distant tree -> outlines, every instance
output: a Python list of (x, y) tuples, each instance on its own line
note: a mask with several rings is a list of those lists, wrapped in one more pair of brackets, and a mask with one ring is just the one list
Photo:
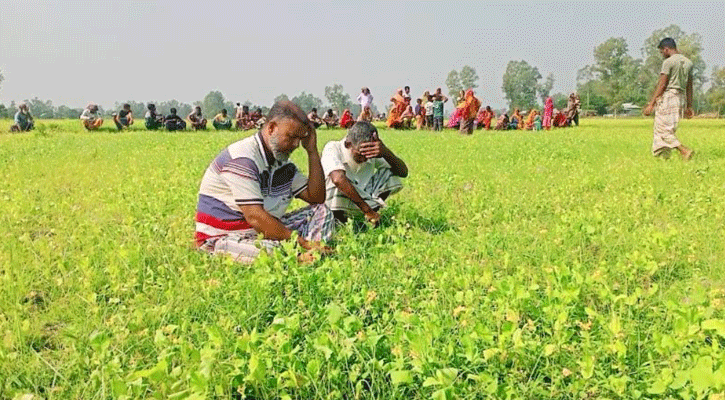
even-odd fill
[(568, 97), (568, 96), (560, 92), (553, 95), (552, 96), (552, 97), (554, 108), (559, 109), (563, 109), (567, 107)]
[(545, 104), (546, 99), (549, 95), (553, 87), (555, 81), (553, 73), (549, 73), (545, 80), (543, 84), (537, 84), (536, 90), (538, 95), (541, 100), (541, 105)]
[(325, 86), (325, 96), (332, 108), (337, 110), (338, 114), (341, 114), (344, 109), (348, 108), (352, 108), (353, 104), (349, 94), (345, 92), (343, 86), (339, 84), (334, 84), (331, 86)]
[(202, 112), (209, 117), (212, 117), (218, 113), (224, 108), (226, 108), (226, 101), (223, 95), (220, 91), (210, 91), (204, 98), (200, 105), (202, 108)]
[(4, 77), (2, 73), (2, 70), (0, 70), (0, 89), (2, 86), (2, 82), (4, 81)]
[(17, 112), (17, 106), (15, 101), (13, 100), (12, 100), (8, 108), (8, 113), (10, 117), (10, 118), (14, 118), (14, 116)]
[(275, 97), (274, 102), (275, 103), (279, 102), (280, 101), (289, 101), (289, 97), (285, 94), (284, 93)]
[(535, 107), (537, 103), (536, 98), (538, 83), (541, 76), (537, 68), (530, 65), (525, 61), (509, 61), (506, 71), (503, 76), (503, 82), (502, 89), (505, 94), (505, 98), (508, 100), (510, 109), (519, 108), (523, 110), (527, 110)]
[(475, 68), (465, 65), (461, 70), (459, 74), (460, 85), (462, 89), (466, 90), (469, 89), (474, 89), (478, 87), (477, 81), (480, 79), (476, 72)]
[(55, 114), (56, 118), (74, 119), (78, 119), (83, 110), (81, 109), (75, 109), (62, 105), (57, 107)]
[(24, 100), (29, 107), (32, 114), (38, 118), (49, 119), (55, 118), (55, 109), (51, 100), (43, 101), (35, 97), (31, 100)]
[(721, 115), (725, 114), (725, 67), (720, 68), (716, 65), (713, 69), (711, 77), (711, 86), (706, 93), (706, 97), (712, 108)]
[(8, 111), (7, 107), (4, 104), (0, 103), (0, 118), (9, 118)]
[(458, 72), (454, 69), (454, 70), (450, 71), (445, 82), (448, 89), (448, 93), (451, 98), (455, 100), (458, 94), (463, 88), (461, 84), (460, 76)]
[(323, 101), (312, 94), (303, 91), (298, 95), (292, 98), (292, 102), (299, 106), (303, 110), (308, 113), (314, 108), (320, 110), (322, 109)]
[(182, 103), (174, 99), (173, 100), (162, 102), (156, 104), (157, 110), (163, 114), (167, 115), (170, 114), (170, 108), (177, 108), (177, 114), (184, 117), (189, 114), (192, 110), (192, 106), (187, 103)]

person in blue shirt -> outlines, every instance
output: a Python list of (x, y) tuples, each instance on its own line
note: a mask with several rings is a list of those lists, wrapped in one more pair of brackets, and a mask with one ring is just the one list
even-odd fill
[(34, 120), (32, 116), (29, 111), (28, 105), (24, 102), (19, 104), (17, 113), (15, 114), (14, 119), (15, 124), (11, 128), (11, 132), (24, 132), (32, 130), (34, 127)]

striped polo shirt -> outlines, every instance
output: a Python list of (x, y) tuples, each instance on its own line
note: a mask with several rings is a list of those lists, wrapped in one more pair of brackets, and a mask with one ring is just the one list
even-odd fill
[(198, 246), (208, 239), (253, 229), (246, 221), (239, 206), (248, 205), (262, 205), (267, 212), (277, 218), (282, 217), (294, 197), (307, 187), (307, 177), (298, 171), (297, 167), (290, 161), (282, 162), (275, 159), (263, 143), (260, 131), (254, 135), (234, 143), (218, 154), (208, 167), (201, 181), (196, 216), (196, 241)]

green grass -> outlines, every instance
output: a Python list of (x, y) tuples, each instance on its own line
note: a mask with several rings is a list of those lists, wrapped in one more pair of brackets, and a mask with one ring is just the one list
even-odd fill
[[(337, 254), (308, 267), (297, 265), (293, 252), (277, 252), (248, 267), (195, 251), (192, 244), (197, 191), (204, 169), (223, 147), (251, 133), (227, 132), (84, 132), (77, 121), (41, 121), (35, 133), (7, 134), (9, 121), (0, 121), (0, 331), (0, 399), (31, 394), (48, 399), (171, 398), (339, 399), (568, 398), (702, 398), (725, 391), (725, 124), (719, 120), (683, 120), (679, 137), (698, 152), (693, 162), (654, 159), (650, 154), (652, 121), (646, 119), (610, 120), (586, 119), (579, 128), (546, 132), (477, 132), (470, 138), (452, 132), (381, 131), (381, 137), (410, 167), (405, 189), (391, 200), (381, 228), (357, 232), (349, 224), (336, 235)], [(343, 136), (343, 131), (321, 129), (318, 146)], [(306, 155), (299, 149), (292, 158), (306, 170)]]

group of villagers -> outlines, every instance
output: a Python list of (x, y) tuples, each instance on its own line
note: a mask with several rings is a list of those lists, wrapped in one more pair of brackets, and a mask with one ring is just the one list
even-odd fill
[[(211, 163), (202, 178), (196, 214), (196, 243), (199, 248), (213, 254), (226, 254), (241, 262), (250, 263), (263, 251), (269, 251), (293, 237), (304, 251), (297, 257), (308, 262), (315, 252), (325, 255), (334, 252), (327, 244), (332, 237), (337, 221), (344, 223), (349, 217), (362, 216), (370, 223), (377, 224), (380, 219), (379, 211), (385, 206), (388, 198), (402, 189), (401, 179), (408, 176), (407, 166), (380, 138), (374, 125), (368, 121), (354, 122), (343, 139), (326, 143), (320, 156), (317, 146), (316, 128), (325, 123), (323, 118), (312, 118), (290, 101), (275, 103), (257, 134), (227, 146)], [(644, 111), (645, 116), (655, 112), (652, 152), (655, 156), (668, 156), (671, 149), (677, 149), (685, 160), (689, 160), (695, 152), (682, 144), (675, 135), (681, 112), (687, 118), (692, 117), (692, 62), (680, 54), (673, 39), (665, 38), (658, 46), (664, 59), (655, 93)], [(488, 129), (495, 116), (488, 106), (479, 114), (480, 102), (469, 89), (458, 102), (454, 115), (462, 132), (470, 134), (477, 121)], [(392, 99), (393, 105), (387, 123), (389, 128), (413, 123), (431, 125), (431, 120), (413, 112), (411, 118), (409, 87), (397, 91)], [(561, 117), (557, 126), (551, 98), (546, 100), (543, 119), (535, 109), (526, 118), (523, 128), (562, 126)], [(291, 153), (301, 145), (307, 153), (309, 176), (304, 176), (289, 158)], [(575, 119), (580, 100), (575, 95), (569, 97), (567, 112), (563, 113), (569, 124), (579, 122)], [(433, 101), (446, 102), (446, 98), (437, 90), (435, 94), (416, 101), (424, 111)], [(310, 205), (291, 212), (286, 212), (293, 198), (299, 198)], [(511, 119), (517, 123), (515, 129), (521, 129), (521, 115), (515, 111)], [(434, 112), (432, 125), (438, 127)]]
[(349, 129), (357, 122), (373, 122), (372, 106), (373, 98), (369, 88), (363, 87), (360, 94), (358, 95), (357, 100), (360, 105), (361, 113), (356, 119), (349, 108), (345, 108), (340, 118), (332, 109), (328, 109), (321, 117), (317, 109), (313, 108), (307, 116), (316, 129), (324, 125), (328, 128), (332, 128), (339, 127), (345, 129)]
[[(546, 100), (543, 115), (536, 109), (530, 110), (526, 118), (521, 115), (521, 111), (517, 107), (511, 117), (506, 113), (501, 114), (497, 119), (496, 114), (489, 106), (481, 107), (481, 102), (475, 95), (472, 89), (466, 91), (461, 90), (455, 100), (456, 106), (447, 123), (448, 128), (459, 129), (462, 134), (470, 134), (476, 129), (492, 129), (492, 121), (496, 121), (493, 129), (500, 130), (549, 130), (553, 127), (564, 127), (579, 123), (579, 115), (580, 101), (579, 96), (573, 93), (569, 96), (566, 110), (556, 110), (553, 106), (553, 100), (550, 96)], [(417, 100), (415, 106), (411, 105), (410, 89), (407, 85), (404, 89), (398, 89), (390, 100), (392, 104), (390, 110), (387, 121), (387, 126), (396, 129), (412, 129), (414, 124), (417, 130), (424, 129), (438, 131), (442, 130), (444, 126), (444, 104), (449, 100), (438, 87), (432, 95), (428, 90)]]
[[(178, 115), (176, 108), (171, 108), (169, 114), (165, 116), (157, 110), (155, 104), (149, 102), (144, 118), (147, 130), (156, 130), (164, 128), (169, 131), (179, 131), (184, 130), (188, 127), (195, 130), (206, 130), (209, 122), (204, 116), (200, 106), (196, 106), (186, 118), (188, 122)], [(261, 108), (250, 114), (247, 106), (237, 107), (236, 124), (237, 129), (251, 129), (260, 127), (265, 121)], [(90, 102), (83, 111), (80, 118), (84, 127), (90, 131), (97, 130), (102, 126), (104, 121), (99, 111), (98, 105)], [(134, 117), (130, 104), (123, 104), (121, 110), (112, 115), (112, 120), (119, 131), (130, 127), (134, 122)], [(222, 109), (212, 120), (212, 126), (217, 130), (232, 130), (233, 122), (226, 109)]]
[[(343, 137), (325, 144), (322, 153), (318, 152), (316, 130), (322, 124), (314, 121), (292, 102), (281, 101), (274, 104), (268, 114), (265, 122), (255, 134), (230, 145), (219, 153), (206, 169), (200, 185), (196, 217), (196, 244), (199, 249), (214, 254), (225, 254), (242, 263), (249, 263), (255, 260), (262, 251), (271, 251), (285, 241), (294, 239), (303, 251), (297, 256), (300, 261), (310, 261), (318, 254), (324, 255), (334, 252), (328, 245), (338, 223), (345, 223), (349, 218), (363, 220), (374, 226), (380, 222), (380, 210), (385, 207), (389, 197), (403, 189), (401, 179), (408, 176), (407, 166), (381, 139), (375, 126), (370, 121), (355, 121)], [(291, 153), (301, 146), (308, 155), (308, 177), (290, 160)], [(287, 212), (294, 197), (310, 204), (302, 208)]]

